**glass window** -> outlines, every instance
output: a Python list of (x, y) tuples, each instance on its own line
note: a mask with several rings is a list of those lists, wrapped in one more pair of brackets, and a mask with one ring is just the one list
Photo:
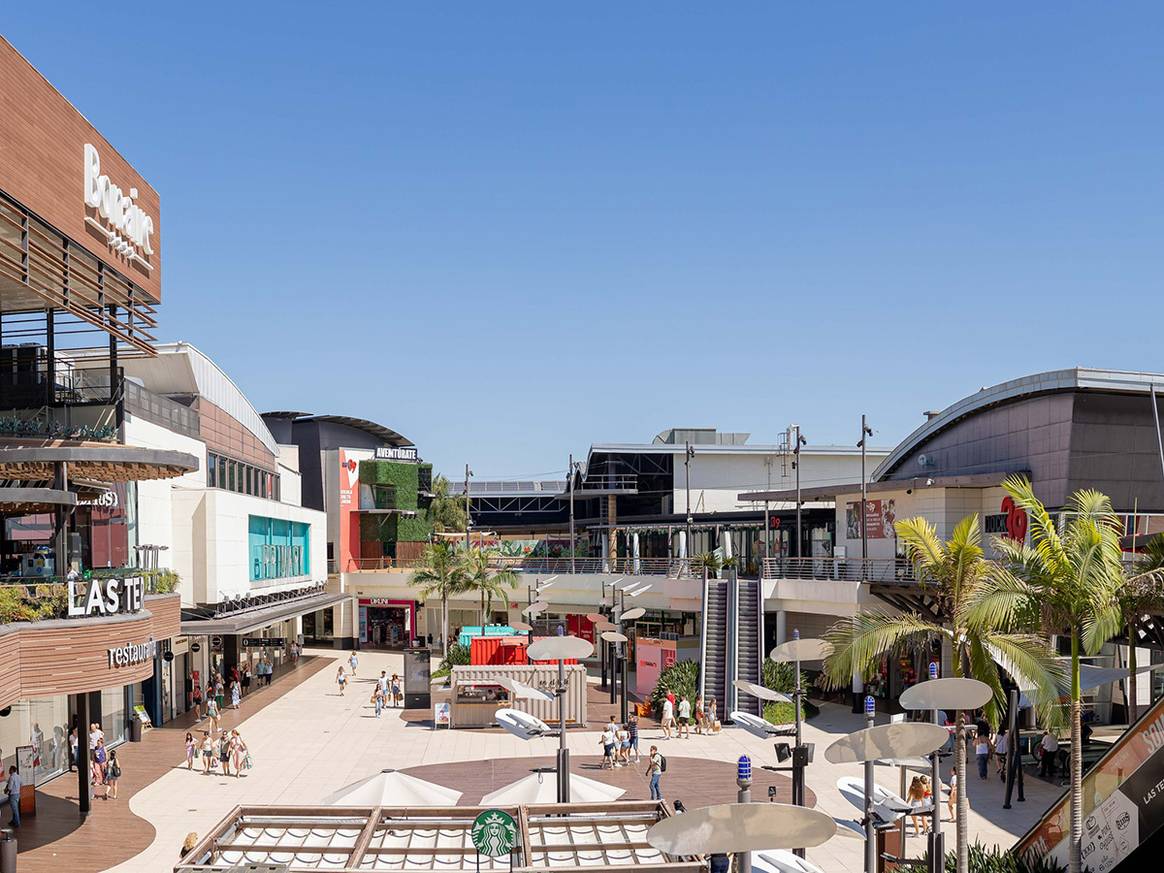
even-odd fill
[(101, 724), (105, 735), (106, 745), (110, 746), (125, 739), (127, 731), (127, 717), (125, 687), (101, 690)]
[(232, 461), (227, 461), (229, 475), (227, 489), (234, 491), (236, 487), (235, 483), (238, 464)]
[(209, 487), (216, 487), (215, 472), (215, 464), (216, 456), (212, 454), (208, 454), (207, 465), (207, 482)]
[(244, 470), (244, 492), (247, 494), (253, 494), (253, 469), (247, 465)]

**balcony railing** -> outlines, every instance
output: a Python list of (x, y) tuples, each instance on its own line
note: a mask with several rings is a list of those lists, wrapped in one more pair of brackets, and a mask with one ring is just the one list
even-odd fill
[(809, 558), (777, 557), (763, 560), (763, 578), (782, 578), (832, 581), (896, 583), (918, 581), (913, 566), (906, 559), (890, 558), (832, 558), (828, 557)]
[[(640, 558), (620, 557), (613, 559), (603, 559), (599, 557), (566, 557), (496, 556), (490, 562), (492, 569), (509, 569), (517, 572), (545, 574), (571, 574), (661, 575), (673, 578), (694, 578), (703, 572), (690, 559), (666, 558)], [(336, 560), (329, 561), (329, 572), (370, 572), (397, 569), (411, 569), (425, 565), (422, 558), (401, 560), (388, 557), (349, 558), (343, 567)]]

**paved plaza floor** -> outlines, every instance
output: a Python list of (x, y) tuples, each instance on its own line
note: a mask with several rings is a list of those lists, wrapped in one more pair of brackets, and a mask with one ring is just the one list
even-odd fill
[[(333, 791), (386, 768), (407, 769), (429, 780), (466, 791), (463, 803), (473, 803), (485, 792), (550, 761), (557, 746), (556, 738), (527, 742), (503, 733), (432, 728), (402, 720), (399, 710), (387, 710), (376, 720), (368, 698), (379, 670), (402, 673), (402, 659), (399, 654), (362, 652), (357, 680), (342, 697), (334, 683), (335, 665), (325, 664), (239, 723), (256, 765), (242, 778), (186, 772), (182, 744), (183, 730), (158, 730), (150, 736), (173, 736), (172, 765), (128, 800), (129, 810), (154, 828), (153, 841), (142, 851), (111, 868), (119, 873), (156, 873), (172, 868), (187, 833), (205, 834), (235, 806), (243, 804), (316, 804)], [(730, 726), (718, 735), (662, 740), (656, 728), (642, 730), (642, 750), (657, 742), (669, 761), (662, 787), (667, 800), (681, 799), (690, 809), (734, 798), (734, 761), (747, 753), (756, 765), (776, 763), (772, 745)], [(996, 778), (981, 783), (974, 774), (969, 780), (971, 839), (1010, 847), (1061, 791), (1038, 780), (1027, 779), (1027, 802), (1002, 810), (1002, 785)], [(861, 775), (859, 765), (833, 765), (824, 760), (824, 749), (840, 735), (861, 727), (861, 719), (842, 707), (826, 704), (820, 716), (806, 725), (805, 740), (816, 744), (816, 757), (808, 772), (808, 785), (819, 808), (837, 817), (856, 818), (857, 812), (834, 788), (838, 777)], [(646, 798), (647, 783), (634, 768), (610, 772), (594, 768), (599, 735), (596, 730), (577, 730), (567, 737), (577, 773), (627, 788), (626, 799)], [(862, 841), (839, 835), (824, 846), (810, 850), (808, 856), (827, 873), (861, 869)], [(777, 785), (780, 799), (787, 798), (782, 775), (765, 773), (753, 798), (767, 797), (767, 784)], [(86, 827), (100, 829), (110, 812), (98, 801)], [(877, 781), (896, 792), (899, 772), (885, 769)], [(914, 857), (924, 851), (924, 838), (909, 837), (908, 850)], [(346, 652), (311, 652), (337, 664)], [(72, 863), (67, 870), (101, 869)], [(952, 825), (948, 825), (948, 845), (953, 845)], [(488, 768), (470, 762), (489, 762)]]

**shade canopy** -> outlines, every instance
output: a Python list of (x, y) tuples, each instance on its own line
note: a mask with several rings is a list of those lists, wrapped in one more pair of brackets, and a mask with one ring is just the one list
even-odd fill
[(634, 621), (644, 616), (646, 612), (645, 608), (639, 607), (635, 607), (620, 614), (620, 621)]
[(550, 605), (548, 602), (539, 600), (529, 605), (522, 610), (522, 615), (529, 616), (535, 616), (548, 609)]
[[(879, 824), (889, 824), (897, 820), (914, 809), (911, 804), (879, 784), (874, 784), (872, 796), (875, 814), (880, 820)], [(864, 782), (862, 777), (845, 776), (838, 779), (836, 785), (842, 796), (858, 809), (863, 811), (865, 807)]]
[(525, 622), (515, 621), (511, 621), (509, 624), (511, 628), (517, 631), (528, 632), (532, 631), (533, 627)]
[(709, 806), (666, 819), (651, 827), (646, 836), (648, 843), (668, 855), (686, 856), (719, 853), (814, 847), (824, 843), (836, 833), (836, 824), (830, 816), (816, 809), (777, 803), (747, 803)]
[(743, 692), (763, 700), (782, 702), (791, 702), (791, 698), (784, 694), (754, 683), (738, 679), (733, 682), (734, 686)]
[(949, 677), (927, 680), (916, 684), (905, 690), (900, 697), (900, 705), (906, 710), (971, 710), (980, 708), (990, 701), (993, 694), (992, 689), (986, 683), (970, 678)]
[(528, 713), (509, 708), (503, 708), (496, 711), (494, 716), (498, 724), (509, 733), (527, 740), (552, 733), (550, 726), (543, 721)]
[(502, 677), (497, 680), (498, 684), (510, 691), (516, 699), (551, 701), (555, 699), (554, 694), (518, 681), (511, 677)]
[(944, 746), (949, 737), (947, 730), (937, 725), (922, 723), (898, 723), (867, 728), (847, 735), (839, 739), (825, 750), (825, 759), (832, 763), (855, 763), (887, 758), (897, 758), (927, 755)]
[(817, 639), (792, 639), (774, 648), (769, 655), (771, 659), (778, 662), (811, 661), (817, 661), (829, 657), (833, 651), (833, 646), (825, 640)]
[(607, 621), (604, 615), (597, 613), (590, 613), (586, 615), (586, 619), (596, 624)]
[[(557, 779), (556, 772), (535, 772), (484, 796), (481, 801), (482, 806), (509, 806), (523, 804), (555, 803), (557, 799)], [(626, 793), (624, 789), (571, 773), (569, 780), (571, 802), (605, 802), (617, 799)]]
[(762, 739), (768, 739), (773, 735), (778, 733), (782, 730), (777, 726), (763, 718), (746, 712), (737, 711), (730, 714), (731, 721), (749, 733)]
[(807, 860), (799, 857), (789, 850), (781, 849), (754, 853), (752, 857), (752, 870), (758, 873), (823, 873), (822, 869)]
[(325, 805), (367, 807), (397, 805), (446, 807), (456, 805), (464, 792), (422, 780), (395, 770), (386, 769), (342, 788), (322, 800)]
[(530, 660), (539, 661), (582, 659), (590, 656), (593, 652), (593, 644), (586, 640), (575, 636), (554, 636), (538, 640), (528, 646), (527, 653)]
[(53, 478), (57, 463), (67, 463), (70, 478), (110, 483), (174, 478), (199, 469), (199, 459), (184, 452), (124, 445), (29, 437), (0, 439), (0, 479), (28, 482), (47, 481)]
[(601, 638), (608, 643), (624, 643), (628, 641), (628, 637), (624, 634), (614, 631), (606, 631), (601, 634)]

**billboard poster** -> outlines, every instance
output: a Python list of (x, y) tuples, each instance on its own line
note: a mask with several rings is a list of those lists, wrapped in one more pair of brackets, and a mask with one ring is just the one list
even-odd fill
[(339, 517), (339, 534), (336, 552), (338, 569), (344, 573), (359, 569), (358, 561), (361, 556), (360, 543), (359, 504), (359, 461), (371, 459), (372, 453), (366, 450), (356, 451), (348, 449), (338, 449)]
[[(1083, 782), (1083, 831), (1080, 849), (1083, 865), (1094, 873), (1107, 873), (1135, 850), (1137, 846), (1164, 824), (1164, 781), (1160, 777), (1164, 764), (1164, 701), (1163, 697), (1085, 776)], [(1063, 864), (1067, 863), (1070, 814), (1068, 797), (1064, 797), (1049, 812), (1018, 844), (1018, 851), (1024, 855), (1053, 857)]]
[[(894, 536), (894, 524), (896, 520), (895, 500), (865, 500), (865, 519), (868, 539), (882, 539)], [(861, 539), (859, 501), (846, 503), (846, 526), (848, 539), (857, 540)]]

